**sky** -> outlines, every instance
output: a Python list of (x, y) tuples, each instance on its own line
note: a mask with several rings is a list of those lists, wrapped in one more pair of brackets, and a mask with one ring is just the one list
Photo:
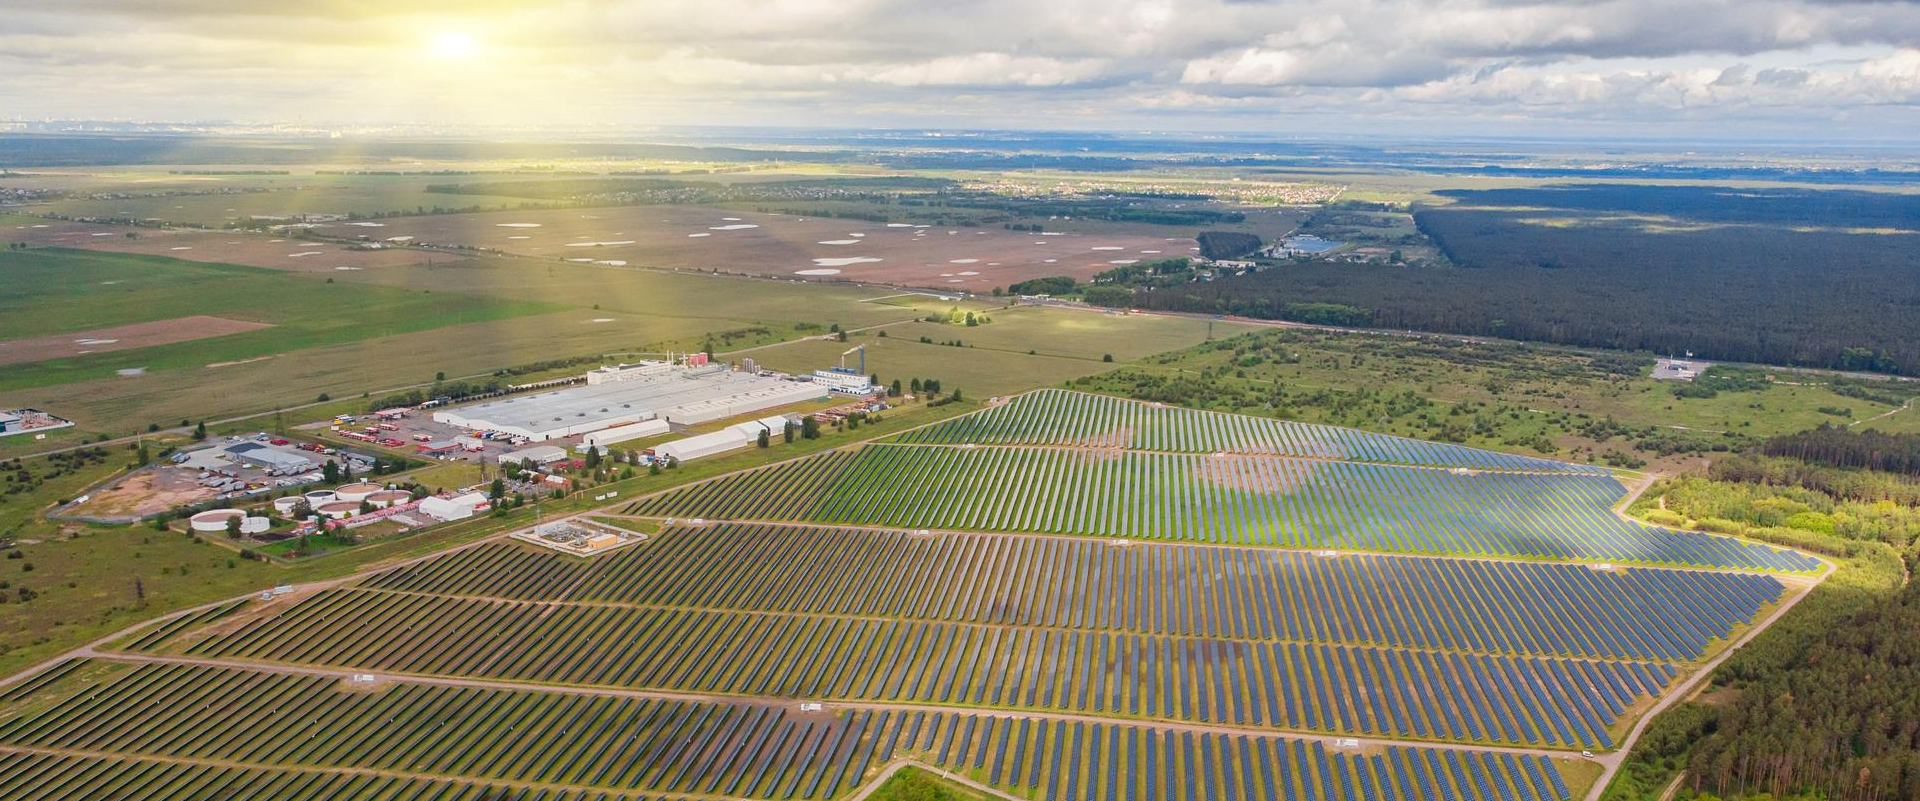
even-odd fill
[(242, 122), (323, 125), (573, 126), (770, 125), (1088, 129), (1302, 133), (1561, 134), (1911, 140), (1920, 129), (1920, 3), (1819, 0), (1432, 0), (1303, 0), (561, 0), (550, 2), (379, 0), (0, 0), (0, 118)]

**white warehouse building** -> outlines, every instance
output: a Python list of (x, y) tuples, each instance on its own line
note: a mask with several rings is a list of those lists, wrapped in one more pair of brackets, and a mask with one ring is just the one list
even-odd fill
[(670, 426), (665, 420), (657, 419), (609, 428), (586, 434), (583, 438), (583, 444), (591, 446), (602, 446), (664, 434), (670, 432)]
[(720, 431), (693, 436), (659, 445), (652, 449), (654, 456), (659, 459), (670, 459), (680, 463), (747, 447), (755, 443), (757, 436), (749, 437), (734, 426)]
[(733, 372), (722, 366), (705, 366), (629, 377), (621, 380), (506, 398), (470, 406), (434, 411), (434, 421), (473, 430), (488, 430), (538, 441), (573, 436), (654, 420), (685, 424), (697, 424), (828, 396), (825, 386)]

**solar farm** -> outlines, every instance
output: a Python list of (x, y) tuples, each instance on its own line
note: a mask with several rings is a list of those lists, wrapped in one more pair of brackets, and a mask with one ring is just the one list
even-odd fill
[(1634, 523), (1612, 511), (1627, 490), (1607, 472), (1583, 466), (1379, 435), (1044, 390), (907, 433), (680, 487), (598, 511), (599, 518), (658, 528), (642, 541), (589, 558), (498, 537), (269, 599), (238, 599), (186, 612), (67, 658), (0, 690), (0, 797), (476, 799), (861, 798), (892, 765), (923, 765), (991, 793), (1022, 799), (1562, 801), (1585, 797), (1641, 719), (1801, 593), (1824, 564), (1790, 549)]

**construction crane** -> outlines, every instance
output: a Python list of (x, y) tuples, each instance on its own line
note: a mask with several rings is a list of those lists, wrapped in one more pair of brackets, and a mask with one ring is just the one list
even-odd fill
[(858, 375), (866, 375), (865, 358), (865, 352), (867, 345), (864, 343), (844, 351), (840, 356), (838, 371), (853, 374), (853, 371), (848, 370), (845, 361), (847, 356), (857, 352), (860, 354)]

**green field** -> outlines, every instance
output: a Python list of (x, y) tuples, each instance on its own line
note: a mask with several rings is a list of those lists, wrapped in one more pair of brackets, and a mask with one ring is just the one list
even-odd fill
[[(887, 382), (897, 379), (905, 385), (913, 378), (941, 380), (943, 390), (961, 389), (965, 394), (983, 396), (1010, 394), (1104, 372), (1121, 363), (1204, 342), (1210, 332), (1223, 337), (1250, 329), (1243, 324), (1160, 317), (1113, 315), (1047, 307), (984, 307), (992, 322), (976, 326), (923, 322), (916, 318), (946, 313), (954, 304), (918, 298), (911, 321), (885, 327), (885, 338), (869, 331), (850, 336), (848, 342), (808, 340), (763, 349), (750, 354), (764, 367), (793, 372), (806, 372), (837, 363), (842, 351), (865, 343), (867, 369)], [(854, 367), (857, 355), (847, 359)], [(958, 340), (961, 345), (940, 344)]]
[[(910, 297), (872, 304), (873, 290), (523, 261), (381, 271), (376, 279), (359, 273), (330, 280), (274, 271), (140, 256), (39, 250), (0, 254), (0, 268), (21, 280), (0, 291), (0, 337), (25, 337), (202, 313), (272, 323), (274, 327), (202, 340), (11, 366), (0, 379), (0, 405), (37, 407), (74, 419), (86, 430), (130, 433), (154, 422), (162, 425), (304, 404), (324, 393), (339, 398), (426, 382), (442, 371), (450, 377), (480, 376), (505, 367), (574, 356), (702, 350), (735, 351), (802, 337), (822, 336), (835, 324), (851, 327), (906, 321), (931, 312)], [(816, 369), (833, 361), (821, 355), (818, 362), (794, 364), (791, 369)], [(145, 375), (119, 376), (115, 370), (142, 367)]]
[(448, 327), (558, 311), (559, 305), (462, 295), (349, 284), (262, 269), (161, 258), (67, 250), (0, 253), (0, 271), (10, 279), (0, 302), (0, 338), (18, 338), (198, 315), (210, 315), (270, 324), (270, 328), (147, 348), (138, 348), (10, 366), (0, 388), (4, 392), (114, 376), (116, 370), (138, 368), (161, 372)]

